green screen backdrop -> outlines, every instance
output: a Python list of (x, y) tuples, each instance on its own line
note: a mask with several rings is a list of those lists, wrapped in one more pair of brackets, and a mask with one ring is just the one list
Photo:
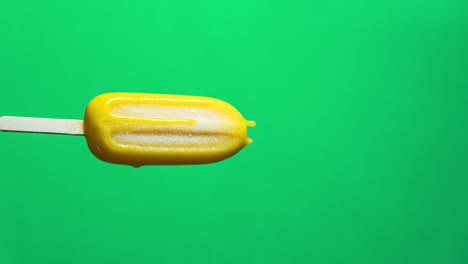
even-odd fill
[(104, 163), (91, 156), (83, 137), (11, 133), (0, 133), (0, 264), (36, 263), (321, 263), (468, 263), (468, 4), (467, 0), (389, 1), (226, 0), (82, 1), (24, 1), (0, 0), (0, 115), (70, 118), (82, 118), (87, 104), (94, 96), (107, 92), (144, 92), (211, 96), (227, 101), (240, 110), (246, 118), (257, 121), (257, 127), (248, 131), (254, 142), (233, 158), (216, 164), (197, 166), (168, 166), (135, 168)]

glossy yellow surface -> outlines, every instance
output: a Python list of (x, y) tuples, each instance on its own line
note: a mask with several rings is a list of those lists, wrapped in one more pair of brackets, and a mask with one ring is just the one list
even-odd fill
[(110, 93), (101, 95), (93, 99), (87, 106), (84, 122), (85, 134), (89, 148), (95, 156), (104, 161), (119, 164), (126, 164), (138, 167), (144, 165), (177, 164), (199, 164), (215, 162), (225, 159), (237, 153), (245, 146), (253, 141), (247, 137), (247, 126), (255, 126), (255, 122), (245, 120), (241, 114), (231, 105), (221, 100), (206, 97), (131, 93)]

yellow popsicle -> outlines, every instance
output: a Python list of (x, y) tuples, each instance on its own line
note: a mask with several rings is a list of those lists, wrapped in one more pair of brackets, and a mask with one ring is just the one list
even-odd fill
[(206, 97), (125, 93), (112, 93), (98, 96), (88, 104), (84, 121), (84, 131), (90, 150), (100, 159), (111, 163), (128, 164), (135, 166), (162, 164), (195, 164), (216, 162), (230, 157), (252, 142), (247, 136), (247, 126), (256, 125), (251, 121), (246, 121), (236, 109), (225, 102), (215, 99)]
[(221, 161), (237, 153), (245, 146), (253, 141), (247, 137), (247, 126), (256, 126), (254, 121), (246, 121), (240, 113), (231, 105), (223, 101), (209, 97), (150, 94), (126, 93), (111, 93), (97, 96), (87, 106), (84, 120), (72, 120), (14, 117), (0, 117), (0, 130), (43, 133), (85, 135), (90, 150), (98, 158), (106, 162), (131, 165), (137, 167), (145, 165), (178, 164), (201, 164)]

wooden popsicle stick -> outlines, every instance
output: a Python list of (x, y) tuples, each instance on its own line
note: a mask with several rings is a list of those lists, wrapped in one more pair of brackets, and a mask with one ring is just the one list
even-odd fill
[(20, 132), (37, 133), (54, 134), (77, 135), (84, 135), (83, 120), (62, 119), (44, 118), (21, 117), (5, 116), (0, 116), (0, 130), (7, 132)]

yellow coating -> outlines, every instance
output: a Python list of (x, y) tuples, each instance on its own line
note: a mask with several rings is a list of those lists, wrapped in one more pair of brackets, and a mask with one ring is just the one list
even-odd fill
[(111, 93), (98, 96), (89, 103), (86, 109), (84, 124), (84, 130), (88, 145), (92, 153), (98, 158), (106, 162), (131, 165), (137, 167), (144, 165), (183, 164), (201, 164), (221, 161), (237, 153), (245, 146), (253, 141), (247, 137), (247, 126), (255, 126), (255, 122), (245, 120), (235, 108), (226, 102), (213, 98), (192, 96), (127, 93)]

